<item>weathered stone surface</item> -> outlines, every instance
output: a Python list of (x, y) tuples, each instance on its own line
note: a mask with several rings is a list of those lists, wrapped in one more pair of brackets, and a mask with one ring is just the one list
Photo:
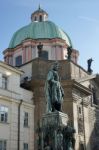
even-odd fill
[(42, 144), (42, 150), (44, 150), (48, 147), (52, 148), (54, 150), (54, 149), (58, 150), (58, 147), (61, 150), (63, 150), (63, 128), (67, 126), (68, 121), (68, 117), (67, 114), (66, 114), (56, 111), (57, 112), (53, 112), (43, 115), (42, 122), (42, 129), (41, 127), (42, 131), (42, 141), (41, 146)]
[[(62, 86), (64, 90), (65, 95), (64, 96), (64, 100), (63, 104), (62, 109), (63, 112), (68, 114), (69, 118), (69, 122), (73, 125), (76, 130), (76, 144), (75, 149), (78, 150), (80, 149), (80, 144), (82, 144), (86, 146), (86, 150), (91, 150), (91, 145), (96, 145), (96, 143), (99, 143), (99, 138), (96, 137), (94, 132), (97, 127), (97, 125), (95, 129), (95, 123), (99, 123), (99, 120), (97, 116), (99, 116), (99, 111), (98, 113), (99, 108), (98, 103), (99, 105), (99, 75), (96, 79), (94, 75), (89, 75), (87, 71), (85, 70), (80, 66), (76, 64), (71, 61), (64, 60), (60, 60), (62, 61), (59, 61), (60, 66), (59, 73), (61, 77), (61, 80)], [(35, 116), (34, 114), (35, 120), (35, 145), (37, 145), (37, 140), (36, 131), (38, 122), (40, 123), (43, 115), (46, 111), (46, 102), (44, 94), (44, 85), (48, 71), (53, 63), (54, 61), (50, 60), (46, 61), (38, 58), (32, 61), (32, 83), (31, 87), (33, 88), (34, 97), (35, 111)], [(83, 134), (79, 132), (79, 121), (78, 123), (79, 117), (79, 113), (77, 109), (79, 105), (80, 106), (82, 107), (82, 121), (80, 121), (80, 126), (83, 130)], [(91, 91), (91, 87), (95, 89), (96, 91), (97, 102), (97, 106), (92, 103), (94, 103), (93, 98), (92, 92)], [(37, 149), (35, 146), (35, 150)]]
[(68, 121), (68, 115), (64, 113), (56, 111), (57, 112), (53, 112), (43, 115), (42, 123), (43, 127), (48, 125), (52, 125), (57, 127), (60, 126), (66, 126)]

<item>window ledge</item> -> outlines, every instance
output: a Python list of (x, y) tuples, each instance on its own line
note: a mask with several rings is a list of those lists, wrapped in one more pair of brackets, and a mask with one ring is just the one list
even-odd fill
[(22, 126), (25, 128), (30, 128), (30, 126)]
[(0, 125), (1, 124), (9, 125), (10, 123), (8, 122), (4, 122), (0, 121)]
[(18, 94), (20, 93), (14, 92), (16, 91), (12, 91), (7, 88), (7, 89), (0, 87), (0, 89), (7, 91), (12, 93), (20, 95)]
[(8, 88), (4, 88), (1, 86), (0, 85), (0, 89), (7, 90), (8, 90)]

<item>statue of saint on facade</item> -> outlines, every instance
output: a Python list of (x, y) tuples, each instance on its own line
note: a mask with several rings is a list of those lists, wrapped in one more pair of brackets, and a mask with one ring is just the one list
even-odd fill
[(68, 54), (67, 59), (70, 60), (71, 60), (72, 49), (73, 48), (69, 46), (68, 48), (67, 46), (67, 56)]
[(91, 69), (92, 60), (93, 62), (92, 58), (91, 58), (87, 60), (88, 68), (88, 72), (91, 73), (94, 71)]
[(58, 72), (59, 65), (58, 62), (55, 62), (52, 66), (47, 75), (46, 83), (45, 84), (45, 94), (47, 102), (47, 112), (54, 112), (55, 110), (60, 111), (62, 111), (62, 105), (64, 94), (64, 92), (62, 86), (61, 86), (59, 77)]
[(40, 57), (42, 52), (43, 46), (44, 45), (40, 42), (38, 46), (37, 44), (38, 53), (38, 57)]

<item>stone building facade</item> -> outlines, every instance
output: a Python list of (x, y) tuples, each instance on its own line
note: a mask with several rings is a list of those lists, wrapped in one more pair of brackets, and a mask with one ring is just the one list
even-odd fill
[[(75, 139), (76, 137), (76, 150), (80, 150), (84, 149), (89, 150), (94, 150), (94, 146), (98, 144), (99, 141), (98, 134), (96, 131), (98, 127), (98, 121), (99, 104), (98, 106), (99, 100), (98, 98), (99, 96), (98, 92), (99, 88), (98, 80), (98, 75), (91, 75), (85, 70), (80, 66), (71, 61), (65, 60), (60, 60), (62, 61), (58, 61), (60, 66), (60, 68), (59, 73), (61, 77), (61, 81), (65, 94), (63, 105), (63, 112), (68, 114), (70, 123), (76, 130)], [(35, 114), (34, 112), (35, 124), (35, 146), (37, 144), (38, 136), (37, 132), (36, 132), (39, 127), (42, 117), (42, 116), (46, 111), (46, 103), (44, 91), (45, 82), (47, 73), (54, 61), (49, 61), (37, 58), (33, 60), (28, 63), (21, 66), (20, 68), (25, 71), (27, 76), (28, 76), (27, 72), (31, 72), (31, 81), (24, 81), (25, 75), (21, 78), (23, 82), (21, 85), (27, 88), (31, 85), (30, 87), (32, 90), (34, 94)], [(95, 88), (95, 95), (91, 87)], [(30, 66), (32, 67), (27, 67)]]
[(35, 149), (34, 148), (34, 112), (33, 97), (33, 93), (20, 87), (20, 75), (24, 74), (23, 73), (23, 72), (10, 66), (2, 62), (0, 62), (0, 149), (11, 150), (17, 150), (22, 149), (26, 150), (27, 148), (31, 150)]

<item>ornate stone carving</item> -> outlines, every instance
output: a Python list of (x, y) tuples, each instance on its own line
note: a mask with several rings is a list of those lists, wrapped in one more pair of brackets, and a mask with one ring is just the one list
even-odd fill
[(42, 123), (42, 147), (41, 145), (42, 149), (40, 150), (73, 150), (75, 145), (75, 140), (73, 136), (75, 132), (75, 130), (73, 128), (68, 125), (67, 124), (68, 120), (68, 116), (66, 114), (59, 112), (51, 112), (53, 113), (49, 113), (43, 116)]
[(79, 133), (83, 133), (84, 130), (83, 125), (83, 118), (78, 118), (78, 131)]

